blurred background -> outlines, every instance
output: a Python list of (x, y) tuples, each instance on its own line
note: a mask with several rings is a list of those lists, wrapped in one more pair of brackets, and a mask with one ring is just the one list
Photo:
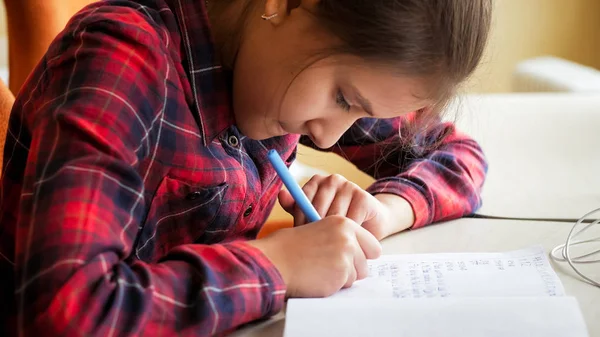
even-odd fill
[[(600, 0), (495, 0), (494, 20), (490, 42), (483, 63), (463, 89), (464, 93), (500, 93), (538, 91), (587, 91), (600, 92), (600, 60)], [(367, 186), (371, 179), (337, 156), (301, 148), (299, 152), (299, 163), (295, 164), (294, 171), (299, 180), (303, 180), (317, 172), (338, 172), (362, 186)], [(2, 1), (0, 4), (0, 77), (7, 81), (7, 64), (8, 65), (6, 16)], [(274, 211), (272, 219), (286, 221), (291, 219), (278, 208)]]
[[(539, 56), (551, 55), (598, 69), (600, 65), (600, 0), (495, 0), (495, 17), (491, 40), (485, 60), (476, 74), (465, 87), (466, 92), (487, 93), (508, 92), (512, 90), (511, 83), (515, 68), (520, 62)], [(0, 1), (0, 69), (6, 69), (8, 60), (6, 42), (7, 29), (4, 5)]]
[(519, 63), (532, 58), (549, 55), (568, 60), (584, 65), (600, 69), (600, 0), (494, 0), (494, 21), (491, 38), (486, 57), (479, 70), (465, 88), (467, 92), (486, 93), (511, 92), (512, 88), (513, 75)]

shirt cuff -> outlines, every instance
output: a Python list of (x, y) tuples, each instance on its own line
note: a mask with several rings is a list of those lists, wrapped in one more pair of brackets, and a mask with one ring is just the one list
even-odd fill
[(415, 222), (411, 228), (416, 229), (431, 223), (433, 220), (433, 214), (432, 209), (421, 187), (406, 179), (397, 177), (391, 177), (378, 180), (367, 189), (367, 192), (373, 195), (385, 193), (388, 194), (393, 194), (403, 198), (408, 201), (412, 208), (415, 216)]
[(265, 310), (262, 315), (265, 317), (272, 316), (278, 313), (283, 309), (285, 301), (286, 287), (284, 280), (276, 267), (259, 249), (242, 241), (237, 241), (222, 245), (235, 255), (248, 266), (254, 269), (261, 283), (267, 285), (263, 288), (262, 295)]

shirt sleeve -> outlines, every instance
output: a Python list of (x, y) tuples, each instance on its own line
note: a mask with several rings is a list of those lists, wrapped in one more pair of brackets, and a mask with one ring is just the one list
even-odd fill
[[(407, 200), (411, 205), (415, 214), (414, 229), (431, 223), (456, 218), (473, 213), (481, 204), (481, 191), (487, 170), (487, 164), (481, 148), (474, 140), (459, 132), (452, 123), (437, 120), (423, 124), (416, 111), (405, 116), (392, 119), (375, 119), (367, 118), (359, 120), (347, 131), (330, 151), (337, 153), (351, 162), (364, 172), (374, 177), (376, 181), (366, 190), (372, 194), (387, 193), (398, 195)], [(308, 138), (301, 141), (308, 146), (315, 147)]]
[[(15, 267), (15, 293), (18, 312), (17, 327), (21, 336), (53, 335), (135, 336), (144, 335), (207, 335), (220, 334), (248, 322), (276, 313), (282, 309), (285, 291), (281, 277), (270, 261), (258, 250), (240, 242), (217, 245), (192, 244), (179, 246), (157, 263), (149, 264), (130, 257), (146, 207), (144, 200), (144, 177), (137, 170), (142, 159), (151, 156), (158, 142), (161, 114), (166, 104), (165, 90), (177, 79), (173, 65), (168, 59), (169, 38), (133, 9), (103, 9), (99, 5), (75, 17), (51, 47), (45, 59), (46, 71), (31, 79), (30, 92), (21, 94), (12, 117), (20, 120), (28, 132), (14, 132), (30, 144), (25, 170), (16, 230)], [(6, 179), (4, 189), (10, 190)]]

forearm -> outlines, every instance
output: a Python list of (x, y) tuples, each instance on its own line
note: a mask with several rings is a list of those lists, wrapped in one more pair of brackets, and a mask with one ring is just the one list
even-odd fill
[(23, 270), (32, 270), (28, 275), (17, 275), (17, 280), (26, 280), (16, 284), (16, 298), (20, 307), (18, 328), (22, 336), (57, 335), (112, 335), (127, 336), (150, 335), (184, 335), (209, 336), (222, 334), (244, 324), (275, 313), (283, 308), (285, 288), (273, 268), (262, 266), (271, 264), (257, 250), (244, 244), (229, 244), (212, 246), (190, 245), (178, 247), (159, 264), (146, 264), (139, 261), (130, 264), (118, 259), (118, 255), (108, 251), (86, 260), (65, 257), (58, 259), (42, 272), (35, 268), (37, 262), (30, 260), (19, 266)]
[[(21, 232), (14, 236), (16, 305), (20, 308), (16, 327), (22, 336), (55, 335), (113, 335), (131, 336), (160, 334), (165, 335), (192, 335), (205, 336), (219, 334), (256, 319), (276, 313), (283, 305), (285, 286), (278, 272), (270, 261), (257, 250), (244, 243), (213, 245), (190, 244), (177, 246), (159, 260), (142, 261), (134, 257), (142, 220), (149, 209), (143, 200), (143, 181), (134, 169), (116, 157), (132, 158), (132, 154), (117, 154), (113, 157), (101, 153), (92, 146), (79, 146), (82, 137), (63, 128), (55, 133), (55, 128), (39, 125), (43, 132), (34, 133), (33, 139), (58, 139), (56, 153), (79, 153), (78, 157), (62, 164), (47, 158), (49, 151), (37, 147), (34, 141), (28, 155), (46, 164), (51, 169), (43, 173), (36, 169), (39, 164), (29, 161), (24, 174), (30, 177), (20, 190), (11, 184), (10, 178), (3, 180), (3, 190), (8, 193), (0, 204), (0, 214), (9, 214), (8, 209), (19, 209), (17, 228)], [(30, 195), (19, 198), (23, 191), (32, 191)], [(50, 178), (40, 178), (45, 173)], [(121, 146), (113, 144), (115, 150)]]
[(456, 130), (452, 124), (446, 123), (441, 123), (424, 134), (417, 143), (412, 146), (412, 153), (406, 154), (400, 151), (390, 154), (390, 159), (385, 161), (376, 174), (380, 178), (367, 190), (373, 194), (390, 194), (399, 196), (410, 204), (414, 213), (414, 222), (412, 227), (417, 228), (435, 222), (457, 218), (474, 212), (481, 203), (480, 195), (487, 169), (487, 164), (480, 146), (472, 139)]
[(376, 195), (382, 193), (396, 195), (406, 200), (411, 206), (414, 212), (414, 223), (412, 227), (416, 228), (439, 221), (454, 219), (474, 212), (481, 203), (481, 190), (487, 169), (487, 165), (481, 151), (475, 142), (471, 140), (462, 140), (454, 143), (449, 143), (442, 149), (436, 151), (426, 158), (416, 161), (398, 175), (380, 179), (370, 186), (368, 191)]

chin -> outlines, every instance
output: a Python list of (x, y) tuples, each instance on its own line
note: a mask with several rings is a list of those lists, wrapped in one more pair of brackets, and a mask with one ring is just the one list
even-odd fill
[(315, 142), (312, 143), (318, 148), (322, 150), (326, 150), (329, 149), (335, 145), (335, 143), (330, 145), (325, 145), (317, 143), (313, 143)]
[(319, 142), (312, 137), (310, 135), (309, 138), (314, 145), (318, 148), (324, 150), (326, 150), (333, 147), (337, 142), (338, 141), (331, 143), (327, 143)]
[(245, 136), (253, 140), (261, 141), (273, 137), (273, 135), (271, 135), (263, 130), (258, 130), (255, 128), (250, 127), (242, 125), (236, 125), (239, 131)]

